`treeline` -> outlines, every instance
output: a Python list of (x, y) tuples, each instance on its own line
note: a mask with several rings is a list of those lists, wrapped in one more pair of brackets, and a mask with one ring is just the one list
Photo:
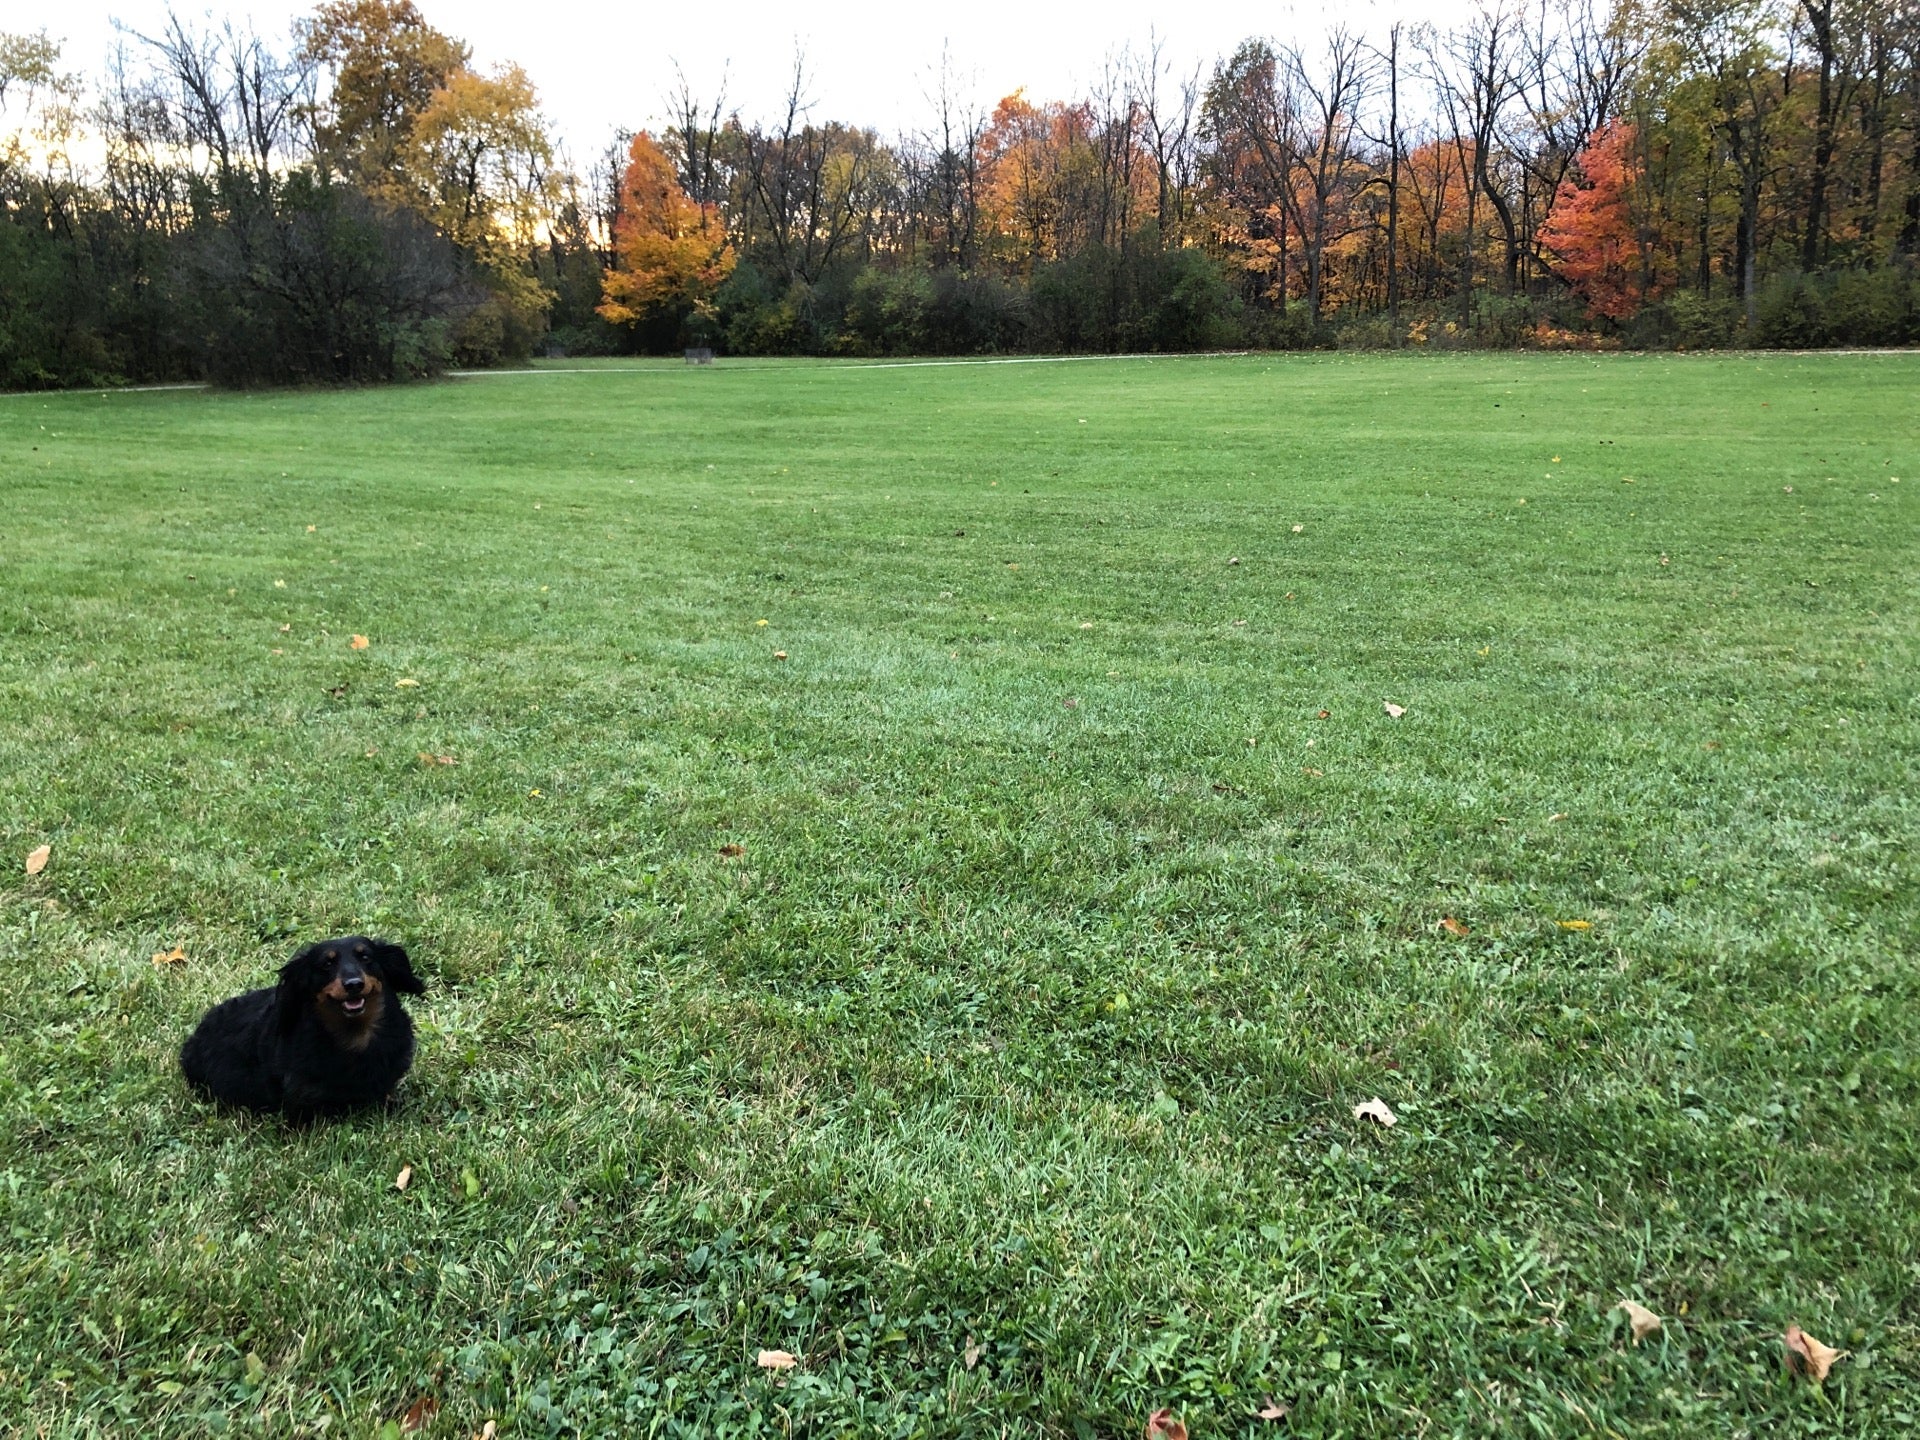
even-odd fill
[(465, 44), (431, 27), (409, 0), (329, 0), (280, 45), (232, 27), (130, 36), (102, 82), (83, 88), (42, 36), (0, 36), (0, 206), (0, 385), (201, 377), (237, 382), (391, 379), (548, 350), (611, 354), (708, 344), (732, 353), (873, 354), (1319, 346), (1906, 344), (1920, 342), (1920, 0), (1487, 0), (1461, 24), (1251, 40), (1203, 71), (1176, 74), (1159, 47), (1113, 58), (1085, 98), (971, 105), (948, 80), (919, 131), (894, 138), (815, 115), (801, 63), (779, 103), (755, 112), (683, 85), (658, 132), (625, 136), (585, 167), (565, 162), (520, 70), (478, 71)]

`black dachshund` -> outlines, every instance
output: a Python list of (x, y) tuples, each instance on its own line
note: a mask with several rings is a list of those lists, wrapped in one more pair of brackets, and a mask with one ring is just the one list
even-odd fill
[(233, 997), (210, 1009), (182, 1047), (179, 1061), (189, 1083), (213, 1099), (259, 1111), (280, 1111), (297, 1121), (385, 1102), (410, 1067), (414, 1052), (413, 1026), (397, 994), (425, 994), (403, 947), (378, 939), (351, 935), (306, 946), (280, 970), (278, 985)]

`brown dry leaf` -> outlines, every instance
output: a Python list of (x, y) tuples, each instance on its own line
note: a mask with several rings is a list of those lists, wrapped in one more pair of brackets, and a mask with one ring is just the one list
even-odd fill
[(963, 1356), (965, 1368), (970, 1371), (976, 1368), (982, 1353), (981, 1349), (974, 1336), (970, 1335)]
[(1570, 931), (1578, 932), (1589, 931), (1592, 927), (1592, 922), (1584, 919), (1576, 919), (1572, 920), (1561, 920), (1556, 922), (1559, 928)]
[(719, 847), (718, 854), (723, 857), (730, 858), (735, 858), (744, 854), (744, 848), (742, 844), (730, 842)]
[(1078, 709), (1079, 701), (1074, 697), (1067, 697), (1062, 700), (1062, 704), (1064, 708), (1073, 709)]
[(1290, 1406), (1279, 1402), (1269, 1396), (1264, 1406), (1257, 1412), (1258, 1418), (1270, 1421), (1277, 1421), (1285, 1419), (1290, 1412)]
[(413, 1167), (409, 1164), (402, 1167), (394, 1182), (394, 1188), (399, 1191), (405, 1191), (409, 1186), (413, 1173)]
[(29, 876), (36, 876), (46, 869), (50, 859), (51, 851), (50, 845), (43, 844), (29, 853), (25, 860), (25, 873)]
[(350, 641), (350, 648), (357, 651), (367, 649), (370, 643), (366, 635), (352, 634)]
[(1465, 938), (1471, 934), (1470, 927), (1455, 917), (1449, 915), (1443, 916), (1439, 923), (1439, 928), (1448, 934), (1460, 938)]
[(163, 967), (171, 965), (185, 964), (189, 958), (182, 947), (176, 945), (169, 950), (153, 952), (152, 964), (157, 967)]
[(1315, 767), (1303, 767), (1303, 773), (1309, 776), (1316, 777), (1322, 777), (1324, 772), (1320, 769)]
[(775, 1371), (784, 1371), (792, 1369), (800, 1362), (792, 1353), (781, 1350), (771, 1350), (763, 1349), (758, 1352), (756, 1363), (760, 1368)]
[(423, 1395), (414, 1402), (400, 1422), (401, 1432), (416, 1432), (427, 1428), (437, 1415), (440, 1407), (438, 1400), (429, 1395)]
[(1390, 718), (1399, 719), (1405, 714), (1405, 708), (1385, 700), (1383, 704), (1386, 713)]
[(1188, 1440), (1188, 1430), (1184, 1423), (1173, 1416), (1169, 1409), (1163, 1408), (1154, 1412), (1149, 1418), (1145, 1432), (1146, 1440)]
[(1615, 1307), (1627, 1314), (1634, 1343), (1639, 1342), (1662, 1329), (1662, 1321), (1655, 1313), (1634, 1301), (1624, 1299)]
[(458, 763), (454, 756), (447, 754), (436, 754), (429, 752), (418, 752), (418, 760), (424, 766), (454, 766)]
[(783, 651), (774, 651), (773, 658), (777, 661), (784, 661), (788, 659), (788, 653)]
[(1391, 1127), (1397, 1124), (1397, 1117), (1383, 1100), (1376, 1097), (1354, 1107), (1353, 1111), (1354, 1119), (1370, 1118), (1385, 1127)]
[(1808, 1335), (1796, 1324), (1790, 1324), (1784, 1335), (1786, 1365), (1790, 1372), (1807, 1377), (1817, 1383), (1824, 1381), (1836, 1361), (1849, 1353), (1828, 1346)]
[(1325, 719), (1330, 718), (1331, 712), (1327, 709), (1321, 709), (1317, 715), (1317, 719)]

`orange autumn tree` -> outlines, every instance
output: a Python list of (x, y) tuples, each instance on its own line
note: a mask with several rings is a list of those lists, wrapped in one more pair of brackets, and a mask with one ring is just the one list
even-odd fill
[(1636, 131), (1630, 123), (1614, 122), (1602, 128), (1576, 159), (1577, 181), (1571, 174), (1559, 187), (1550, 217), (1537, 234), (1538, 243), (1555, 258), (1559, 274), (1586, 303), (1591, 314), (1619, 321), (1633, 316), (1644, 302), (1658, 297), (1665, 287), (1649, 270), (1633, 208), (1633, 192), (1640, 174), (1632, 152)]
[(733, 270), (736, 259), (716, 207), (697, 203), (683, 192), (668, 158), (647, 132), (634, 135), (622, 182), (621, 207), (614, 234), (615, 266), (605, 274), (599, 314), (613, 323), (630, 325), (711, 313), (713, 293)]

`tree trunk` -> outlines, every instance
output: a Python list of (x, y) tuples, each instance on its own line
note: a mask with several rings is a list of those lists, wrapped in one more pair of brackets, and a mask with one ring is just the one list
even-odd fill
[(1803, 6), (1820, 58), (1813, 162), (1801, 256), (1801, 270), (1809, 273), (1817, 269), (1823, 256), (1827, 181), (1834, 149), (1833, 130), (1832, 80), (1835, 57), (1833, 34), (1833, 0), (1821, 4), (1811, 0), (1803, 0)]

